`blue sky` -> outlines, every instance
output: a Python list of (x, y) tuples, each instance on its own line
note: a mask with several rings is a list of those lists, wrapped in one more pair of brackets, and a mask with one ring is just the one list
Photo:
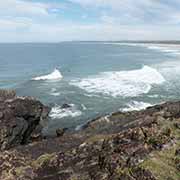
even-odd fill
[(53, 42), (77, 40), (180, 40), (180, 0), (0, 0), (0, 42)]

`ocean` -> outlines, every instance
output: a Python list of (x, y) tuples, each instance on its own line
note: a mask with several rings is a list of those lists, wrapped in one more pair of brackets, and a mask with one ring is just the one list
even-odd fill
[[(159, 43), (144, 43), (100, 42), (63, 42), (61, 43), (40, 43), (0, 44), (0, 88), (15, 89), (18, 96), (33, 96), (52, 108), (49, 120), (44, 130), (44, 134), (53, 134), (57, 128), (64, 128), (77, 129), (87, 122), (97, 117), (118, 111), (129, 111), (143, 109), (149, 106), (172, 100), (180, 100), (180, 44), (176, 43), (167, 44)], [(70, 108), (63, 109), (60, 107), (65, 103), (70, 105)]]

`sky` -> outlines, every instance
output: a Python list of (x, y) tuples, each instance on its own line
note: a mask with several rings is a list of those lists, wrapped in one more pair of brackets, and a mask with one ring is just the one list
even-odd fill
[(86, 40), (106, 41), (111, 40), (115, 41), (122, 40), (180, 40), (180, 0), (0, 0), (0, 42), (53, 42)]

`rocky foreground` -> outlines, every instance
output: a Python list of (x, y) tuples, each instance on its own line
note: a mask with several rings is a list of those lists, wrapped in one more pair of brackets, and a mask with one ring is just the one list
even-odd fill
[(101, 117), (93, 120), (84, 126), (82, 130), (75, 133), (65, 132), (63, 130), (57, 130), (58, 137), (54, 138), (43, 137), (41, 130), (43, 125), (47, 120), (50, 109), (34, 98), (26, 97), (17, 97), (15, 91), (10, 91), (0, 90), (0, 176), (0, 180), (157, 180), (180, 180), (180, 102), (169, 102), (151, 107), (147, 108), (146, 110), (122, 113), (118, 112), (105, 117)]

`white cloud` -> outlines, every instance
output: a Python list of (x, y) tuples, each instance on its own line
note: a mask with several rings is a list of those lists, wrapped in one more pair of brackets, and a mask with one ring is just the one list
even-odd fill
[[(180, 16), (180, 1), (178, 0), (173, 0), (169, 3), (161, 1), (153, 0), (68, 0), (74, 3), (76, 3), (82, 6), (82, 7), (97, 8), (107, 8), (108, 10), (106, 15), (102, 15), (101, 19), (104, 20), (105, 17), (107, 21), (108, 20), (112, 20), (121, 23), (129, 24), (134, 23), (146, 23), (146, 24), (154, 22), (155, 23), (164, 23), (168, 24), (177, 23), (180, 21), (176, 19)], [(148, 16), (153, 19), (147, 19)], [(148, 21), (150, 20), (151, 22)]]
[[(79, 40), (136, 40), (175, 39), (173, 40), (180, 39), (180, 27), (178, 24), (180, 21), (180, 11), (173, 7), (155, 0), (81, 0), (67, 0), (79, 4), (84, 8), (90, 7), (88, 11), (97, 9), (98, 14), (97, 19), (99, 23), (93, 22), (88, 22), (90, 14), (89, 14), (84, 11), (79, 15), (79, 19), (81, 19), (81, 23), (76, 21), (71, 22), (66, 19), (61, 20), (53, 14), (58, 14), (61, 9), (61, 4), (46, 3), (18, 0), (0, 0), (0, 42), (13, 42), (52, 41)], [(68, 7), (65, 13), (68, 13)], [(75, 8), (77, 6), (69, 6)], [(175, 0), (180, 4), (180, 1)]]
[(13, 20), (11, 19), (0, 19), (0, 30), (2, 33), (3, 29), (5, 31), (13, 31), (15, 30), (27, 28), (32, 25), (32, 20), (27, 18), (14, 18)]
[[(76, 40), (173, 40), (180, 39), (180, 27), (168, 27), (160, 26), (156, 27), (152, 26), (126, 26), (118, 25), (114, 26), (113, 24), (95, 24), (91, 25), (71, 24), (54, 24), (54, 26), (50, 26), (49, 24), (37, 24), (33, 23), (29, 27), (27, 31), (21, 32), (17, 31), (12, 31), (10, 34), (6, 31), (0, 33), (0, 37), (1, 41), (26, 42), (31, 42), (35, 41), (44, 42), (56, 42)], [(22, 28), (28, 24), (18, 23), (17, 22), (17, 26)]]
[(61, 4), (50, 3), (29, 1), (23, 0), (0, 0), (0, 16), (45, 16), (49, 15), (48, 12), (49, 9), (56, 10), (57, 12), (58, 8), (62, 7)]

